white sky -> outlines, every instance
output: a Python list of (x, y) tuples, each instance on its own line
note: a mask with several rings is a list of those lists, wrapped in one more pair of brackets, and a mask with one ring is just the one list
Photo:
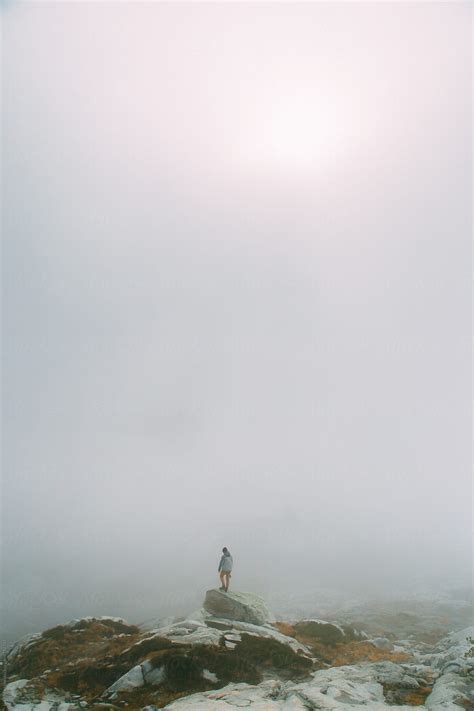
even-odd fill
[(404, 584), (466, 581), (470, 571), (470, 470), (471, 8), (469, 3), (71, 3), (25, 2), (3, 6), (4, 436), (4, 567), (10, 625), (32, 625), (100, 611), (95, 597), (128, 590), (129, 609), (102, 612), (134, 615), (154, 607), (150, 597), (212, 587), (221, 545), (228, 545), (237, 560), (235, 586), (262, 591), (323, 585), (372, 591)]

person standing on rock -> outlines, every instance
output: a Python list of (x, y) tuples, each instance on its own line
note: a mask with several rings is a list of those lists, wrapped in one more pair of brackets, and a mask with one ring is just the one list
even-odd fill
[(230, 578), (233, 565), (233, 561), (232, 556), (229, 551), (225, 546), (222, 550), (223, 555), (220, 560), (218, 571), (220, 576), (221, 584), (220, 590), (227, 592), (228, 591)]

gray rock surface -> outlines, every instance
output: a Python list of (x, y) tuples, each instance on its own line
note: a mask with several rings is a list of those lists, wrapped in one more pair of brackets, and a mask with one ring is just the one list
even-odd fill
[(204, 603), (204, 609), (212, 615), (217, 617), (259, 625), (271, 622), (275, 619), (262, 598), (252, 593), (238, 592), (225, 592), (215, 589), (207, 590)]
[(393, 650), (394, 646), (390, 640), (384, 637), (377, 637), (369, 641), (376, 647), (376, 648), (381, 650), (388, 651)]
[(431, 711), (460, 711), (461, 708), (470, 709), (474, 708), (474, 685), (472, 680), (468, 677), (452, 672), (448, 672), (440, 677), (436, 682), (431, 693), (427, 698), (425, 702), (425, 708)]
[[(471, 657), (465, 655), (471, 633), (469, 629), (448, 636), (439, 643), (440, 654), (445, 655), (452, 647), (458, 652), (463, 649), (464, 655), (448, 665), (444, 673), (435, 670), (427, 664), (400, 664), (389, 662), (367, 663), (330, 668), (314, 672), (311, 680), (298, 683), (267, 680), (255, 686), (244, 684), (230, 684), (218, 690), (195, 694), (176, 701), (164, 707), (172, 711), (184, 711), (198, 709), (205, 711), (226, 711), (230, 709), (251, 707), (255, 711), (306, 711), (310, 710), (345, 711), (352, 706), (364, 707), (373, 711), (412, 711), (417, 708), (427, 711), (457, 711), (461, 708), (474, 708), (474, 681), (472, 677)], [(436, 681), (424, 704), (417, 707), (392, 701), (394, 690), (415, 691), (429, 682), (434, 677)]]
[(118, 692), (126, 691), (130, 691), (136, 688), (143, 686), (145, 682), (143, 672), (141, 665), (136, 665), (120, 678), (104, 692), (104, 696), (110, 696), (111, 699), (115, 699)]
[(305, 619), (300, 621), (295, 625), (295, 629), (299, 632), (309, 637), (327, 644), (334, 644), (345, 640), (346, 634), (342, 626), (335, 623), (317, 619)]
[(174, 642), (193, 644), (202, 644), (218, 646), (223, 642), (229, 649), (233, 643), (240, 640), (242, 632), (265, 638), (270, 638), (287, 645), (294, 651), (310, 657), (311, 653), (308, 648), (300, 642), (292, 637), (283, 634), (270, 624), (258, 625), (240, 621), (214, 617), (205, 613), (201, 616), (193, 612), (193, 619), (187, 619), (152, 631), (154, 636), (168, 639)]
[(394, 684), (405, 676), (404, 670), (396, 664), (386, 663), (376, 663), (332, 668), (315, 672), (311, 681), (296, 684), (292, 682), (283, 683), (273, 680), (266, 681), (256, 686), (244, 684), (230, 684), (219, 690), (194, 694), (169, 704), (164, 708), (173, 711), (184, 711), (198, 709), (205, 711), (228, 711), (233, 708), (242, 708), (249, 707), (255, 711), (306, 711), (310, 710), (345, 711), (352, 706), (362, 706), (373, 711), (413, 711), (413, 706), (388, 704), (384, 697), (383, 683), (390, 679)]

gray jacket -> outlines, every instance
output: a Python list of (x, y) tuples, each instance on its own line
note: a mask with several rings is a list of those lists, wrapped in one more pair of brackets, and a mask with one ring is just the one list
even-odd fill
[(223, 554), (220, 561), (219, 565), (218, 572), (231, 572), (232, 570), (233, 565), (233, 561), (232, 557), (230, 553), (226, 554)]

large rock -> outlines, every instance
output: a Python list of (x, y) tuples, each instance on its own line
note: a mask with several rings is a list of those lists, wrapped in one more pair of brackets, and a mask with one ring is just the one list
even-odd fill
[(115, 683), (108, 688), (104, 694), (108, 696), (112, 699), (116, 698), (119, 692), (128, 691), (141, 687), (145, 683), (143, 670), (141, 665), (136, 665), (125, 674), (120, 677)]
[(471, 710), (474, 706), (474, 684), (472, 679), (467, 676), (462, 676), (453, 672), (448, 672), (440, 677), (436, 682), (431, 693), (425, 701), (425, 708), (431, 711), (441, 711), (443, 708), (447, 711), (454, 711), (462, 708)]
[(272, 679), (266, 680), (257, 685), (241, 683), (231, 683), (217, 690), (194, 694), (175, 701), (163, 707), (172, 711), (194, 711), (198, 709), (205, 711), (229, 711), (234, 708), (239, 709), (248, 707), (257, 711), (303, 711), (310, 709), (332, 711), (346, 711), (351, 708), (362, 707), (377, 711), (412, 711), (414, 706), (406, 704), (394, 704), (388, 701), (384, 694), (386, 684), (401, 684), (412, 683), (411, 678), (407, 681), (404, 669), (399, 665), (388, 663), (367, 664), (343, 666), (313, 672), (311, 680), (298, 683), (277, 681)]
[(341, 642), (347, 642), (355, 640), (363, 639), (366, 635), (355, 630), (347, 625), (342, 626), (334, 622), (328, 622), (324, 620), (316, 619), (305, 619), (295, 624), (295, 630), (299, 633), (307, 637), (329, 645)]
[(245, 633), (267, 639), (273, 639), (290, 647), (294, 652), (301, 653), (307, 656), (311, 656), (310, 650), (304, 645), (292, 637), (284, 634), (270, 624), (258, 625), (241, 621), (215, 617), (203, 610), (202, 614), (194, 612), (191, 617), (179, 622), (152, 631), (151, 635), (145, 640), (141, 640), (134, 647), (138, 649), (143, 644), (152, 644), (153, 639), (167, 639), (175, 643), (199, 645), (225, 646), (229, 648), (235, 647), (235, 643), (241, 640), (241, 634)]
[(207, 590), (204, 605), (205, 610), (216, 617), (245, 622), (257, 625), (262, 625), (274, 621), (274, 617), (267, 607), (263, 599), (256, 595), (251, 593), (237, 592), (225, 592), (215, 589)]

